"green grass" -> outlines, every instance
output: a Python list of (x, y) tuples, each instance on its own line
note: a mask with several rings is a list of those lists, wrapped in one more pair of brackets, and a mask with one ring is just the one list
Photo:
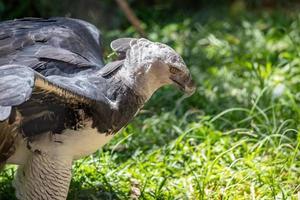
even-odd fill
[[(181, 93), (170, 87), (158, 91), (145, 108), (133, 122), (101, 150), (91, 156), (76, 162), (73, 169), (74, 174), (69, 195), (70, 200), (84, 199), (218, 199), (298, 199), (300, 195), (300, 128), (299, 124), (300, 116), (300, 15), (296, 12), (295, 11), (256, 12), (231, 15), (223, 11), (208, 11), (188, 17), (155, 23), (149, 20), (146, 27), (150, 39), (160, 41), (171, 45), (182, 55), (191, 70), (198, 87), (196, 95), (184, 100)], [(10, 166), (0, 175), (0, 199), (13, 199), (13, 190), (10, 184), (15, 170)], [(105, 36), (109, 38), (120, 36), (120, 32), (114, 31)], [(132, 35), (132, 28), (121, 34)]]

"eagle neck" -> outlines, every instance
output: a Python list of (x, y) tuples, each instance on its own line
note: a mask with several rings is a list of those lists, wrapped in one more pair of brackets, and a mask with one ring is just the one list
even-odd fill
[(96, 103), (93, 107), (90, 113), (92, 114), (93, 122), (93, 126), (97, 128), (100, 133), (114, 134), (129, 123), (144, 104), (146, 99), (139, 95), (135, 93), (136, 92), (121, 81), (123, 80), (118, 79), (114, 76), (111, 77), (106, 78), (105, 85), (101, 87), (105, 89), (101, 92), (103, 92), (106, 98), (108, 99), (116, 105), (116, 107), (102, 106), (104, 105), (100, 103)]

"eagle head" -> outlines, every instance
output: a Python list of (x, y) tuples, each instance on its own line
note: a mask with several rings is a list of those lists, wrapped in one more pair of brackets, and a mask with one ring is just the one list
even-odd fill
[(173, 84), (186, 93), (186, 94), (191, 95), (195, 92), (196, 88), (191, 76), (190, 72), (182, 58), (176, 51), (167, 45), (157, 42), (153, 42), (143, 38), (139, 39), (129, 38), (122, 38), (112, 42), (111, 45), (112, 49), (116, 51), (120, 58), (124, 59), (124, 66), (120, 69), (119, 73), (124, 79), (126, 83), (139, 93), (143, 95), (150, 96), (159, 88), (165, 85)]

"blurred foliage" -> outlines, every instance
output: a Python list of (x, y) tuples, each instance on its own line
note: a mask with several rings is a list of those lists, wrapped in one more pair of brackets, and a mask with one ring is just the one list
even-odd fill
[[(123, 28), (129, 25), (126, 19), (118, 8), (116, 2), (113, 0), (61, 0), (0, 0), (0, 20), (28, 17), (38, 17), (65, 16), (83, 19), (91, 22), (103, 28)], [(187, 16), (191, 14), (207, 8), (211, 8), (230, 7), (232, 12), (248, 9), (258, 9), (279, 8), (286, 7), (291, 8), (295, 6), (299, 6), (299, 2), (296, 0), (184, 0), (149, 0), (145, 1), (137, 0), (128, 0), (128, 1), (134, 10), (141, 19), (146, 22), (156, 20), (169, 20), (169, 13), (175, 14), (179, 16)]]
[[(296, 1), (223, 1), (221, 6), (212, 8), (217, 1), (178, 1), (143, 1), (131, 0), (131, 4), (142, 21), (150, 39), (168, 44), (181, 54), (189, 67), (198, 86), (196, 94), (186, 100), (179, 92), (168, 86), (158, 91), (136, 119), (107, 145), (95, 154), (76, 162), (73, 169), (74, 174), (71, 184), (69, 199), (132, 199), (133, 190), (140, 190), (140, 199), (289, 199), (296, 200), (300, 190), (300, 137), (299, 130), (300, 110), (299, 106), (300, 100), (300, 17)], [(117, 23), (104, 28), (117, 27), (107, 31), (103, 31), (106, 48), (113, 38), (125, 36), (138, 36), (115, 6), (114, 1), (101, 1), (98, 5), (112, 12)], [(0, 200), (13, 199), (13, 190), (10, 184), (15, 170), (10, 166), (0, 175)], [(37, 6), (35, 16), (49, 16), (56, 12), (60, 15), (65, 15), (66, 11), (47, 8), (45, 12)], [(29, 10), (24, 8), (25, 12), (2, 14), (3, 18), (21, 17), (29, 14)], [(90, 11), (86, 9), (85, 18), (97, 20), (101, 19), (91, 17)], [(110, 24), (112, 19), (105, 16), (102, 20)], [(69, 16), (80, 16), (74, 9)], [(64, 3), (56, 4), (54, 0), (52, 6), (63, 6)], [(294, 7), (281, 8), (283, 3)], [(73, 8), (79, 1), (68, 7)], [(29, 7), (44, 5), (40, 3)]]

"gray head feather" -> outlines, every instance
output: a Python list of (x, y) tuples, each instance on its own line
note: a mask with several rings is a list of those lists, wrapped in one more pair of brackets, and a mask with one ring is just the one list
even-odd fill
[[(190, 72), (189, 71), (180, 55), (172, 48), (164, 44), (156, 42), (152, 42), (146, 39), (142, 38), (140, 39), (132, 40), (126, 39), (124, 43), (128, 45), (125, 49), (121, 44), (123, 51), (128, 47), (122, 68), (118, 72), (119, 76), (121, 76), (123, 81), (130, 87), (134, 88), (139, 94), (146, 95), (148, 99), (157, 89), (164, 85), (175, 83), (180, 86), (180, 88), (192, 94), (195, 88), (191, 80)], [(178, 72), (174, 78), (171, 68), (175, 68)], [(119, 44), (123, 43), (120, 40), (118, 43)]]

